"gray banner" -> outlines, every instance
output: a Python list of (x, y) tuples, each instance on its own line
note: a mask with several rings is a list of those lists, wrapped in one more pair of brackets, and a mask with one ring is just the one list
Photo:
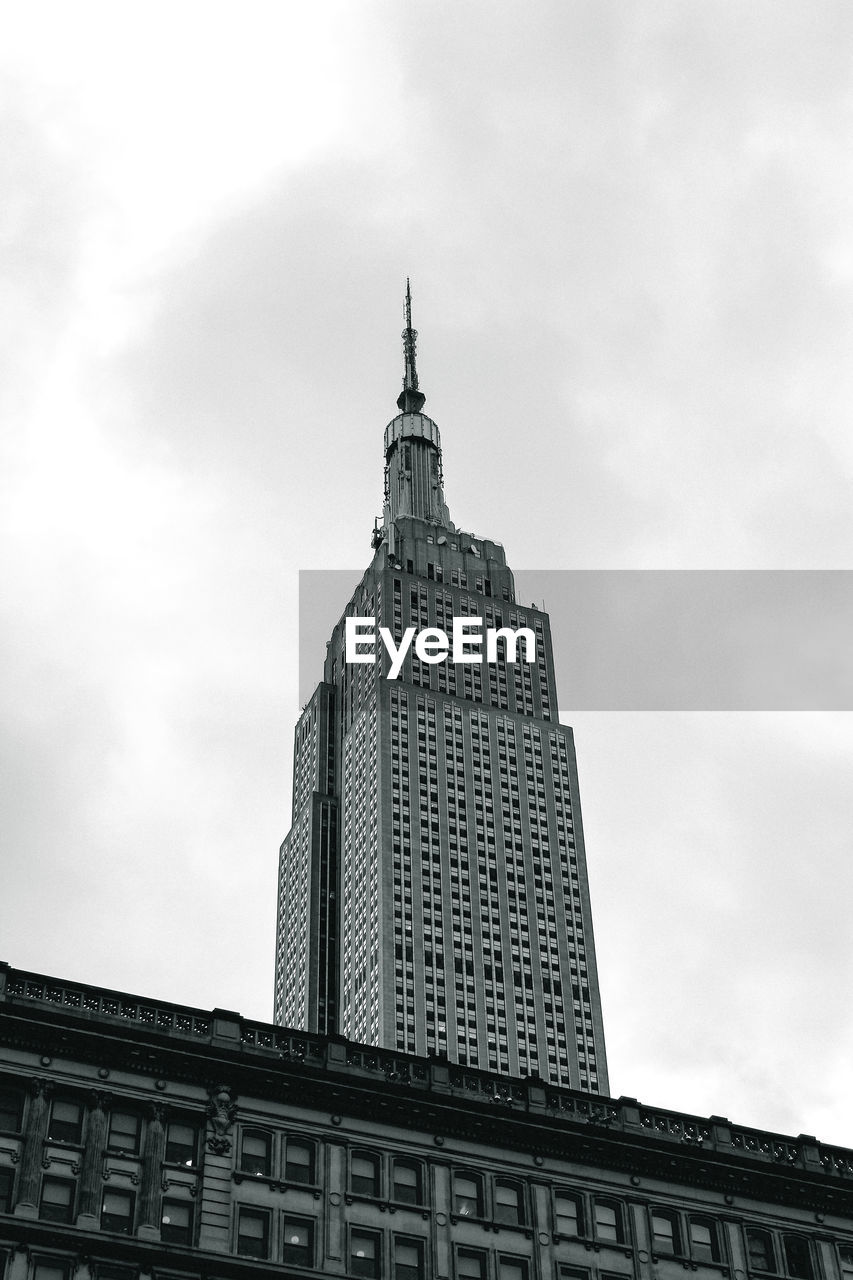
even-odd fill
[[(853, 710), (853, 571), (783, 571), (533, 570), (515, 572), (517, 602), (544, 608), (550, 615), (560, 710), (708, 710)], [(300, 701), (304, 704), (321, 678), (325, 646), (361, 575), (358, 571), (304, 571), (300, 573)]]

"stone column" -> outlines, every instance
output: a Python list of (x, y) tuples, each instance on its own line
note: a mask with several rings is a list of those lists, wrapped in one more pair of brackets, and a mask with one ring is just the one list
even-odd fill
[(162, 1185), (162, 1166), (165, 1156), (166, 1134), (164, 1125), (165, 1109), (162, 1103), (152, 1101), (149, 1105), (149, 1115), (143, 1148), (139, 1215), (137, 1233), (142, 1238), (160, 1240), (160, 1210)]
[(206, 1149), (201, 1189), (199, 1246), (204, 1249), (224, 1253), (229, 1251), (233, 1183), (232, 1126), (237, 1113), (236, 1099), (230, 1086), (222, 1084), (211, 1088), (207, 1112), (209, 1123), (205, 1145)]
[(109, 1110), (112, 1100), (112, 1094), (94, 1090), (90, 1095), (86, 1127), (85, 1144), (83, 1154), (76, 1226), (88, 1229), (97, 1229), (99, 1224), (103, 1183), (103, 1155), (106, 1143)]
[(48, 1126), (49, 1094), (53, 1087), (52, 1082), (41, 1078), (31, 1080), (32, 1101), (30, 1106), (26, 1132), (24, 1138), (17, 1203), (14, 1211), (15, 1215), (27, 1218), (36, 1218), (38, 1214), (39, 1191), (43, 1166), (44, 1144)]

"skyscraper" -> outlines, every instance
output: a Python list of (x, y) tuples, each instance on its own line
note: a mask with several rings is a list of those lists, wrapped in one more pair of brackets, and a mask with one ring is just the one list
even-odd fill
[[(382, 523), (373, 531), (374, 556), (328, 643), (323, 679), (299, 718), (295, 733), (292, 825), (280, 852), (274, 1018), (278, 1023), (517, 1076), (534, 1074), (555, 1083), (606, 1094), (608, 1084), (572, 729), (559, 725), (549, 619), (541, 609), (519, 605), (502, 544), (459, 530), (444, 503), (440, 430), (423, 411), (425, 396), (419, 388), (410, 292), (407, 287), (403, 386), (396, 415), (385, 429), (385, 490)], [(347, 618), (371, 619), (400, 642), (408, 628), (452, 631), (454, 619), (468, 619), (467, 629), (529, 631), (535, 639), (535, 655), (502, 636), (493, 661), (438, 661), (410, 646), (397, 678), (390, 678), (391, 660), (377, 639), (375, 660), (355, 661), (347, 645)]]

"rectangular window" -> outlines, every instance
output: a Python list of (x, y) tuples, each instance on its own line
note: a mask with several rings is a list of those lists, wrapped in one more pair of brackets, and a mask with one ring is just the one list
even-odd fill
[(68, 1224), (73, 1221), (73, 1215), (75, 1191), (75, 1185), (73, 1181), (45, 1176), (43, 1179), (39, 1217), (44, 1220)]
[(271, 1157), (272, 1149), (272, 1139), (270, 1134), (257, 1130), (247, 1129), (242, 1132), (240, 1152), (240, 1171), (256, 1176), (270, 1177), (271, 1173), (272, 1161)]
[(134, 1196), (131, 1192), (112, 1190), (105, 1190), (103, 1198), (100, 1225), (102, 1230), (124, 1234), (131, 1234), (133, 1226), (134, 1206)]
[(375, 1197), (380, 1196), (380, 1164), (378, 1155), (362, 1152), (354, 1152), (351, 1161), (351, 1188), (354, 1193)]
[(350, 1270), (352, 1275), (356, 1277), (368, 1277), (372, 1280), (378, 1280), (381, 1276), (381, 1255), (380, 1242), (381, 1238), (378, 1233), (361, 1230), (352, 1230), (350, 1234)]
[(265, 1212), (241, 1208), (238, 1212), (237, 1253), (242, 1256), (264, 1259), (268, 1258), (269, 1236), (269, 1215)]
[(289, 1138), (287, 1142), (286, 1155), (285, 1180), (290, 1183), (312, 1184), (316, 1181), (315, 1166), (315, 1146), (311, 1142)]
[(67, 1280), (69, 1269), (68, 1264), (52, 1259), (38, 1259), (34, 1262), (33, 1271), (33, 1280)]
[(197, 1163), (198, 1133), (196, 1127), (185, 1123), (169, 1122), (167, 1127), (165, 1157), (165, 1162), (180, 1164), (187, 1166), (193, 1166)]
[(498, 1259), (498, 1280), (529, 1280), (529, 1263), (527, 1259), (505, 1255), (500, 1255)]
[(456, 1266), (456, 1280), (486, 1280), (487, 1274), (487, 1254), (482, 1250), (459, 1247), (457, 1251)]
[(0, 1169), (0, 1213), (11, 1213), (12, 1203), (12, 1193), (14, 1181), (14, 1171), (6, 1166)]
[(423, 1240), (399, 1237), (395, 1237), (393, 1245), (393, 1280), (425, 1280), (425, 1246)]
[(137, 1153), (139, 1144), (140, 1120), (139, 1116), (130, 1112), (112, 1111), (109, 1118), (109, 1125), (107, 1146), (112, 1150), (125, 1152), (133, 1154)]
[(22, 1127), (23, 1101), (23, 1095), (19, 1090), (3, 1087), (0, 1091), (0, 1132), (19, 1133)]
[(164, 1199), (162, 1204), (161, 1225), (161, 1237), (164, 1242), (188, 1245), (192, 1245), (193, 1227), (193, 1205), (186, 1201), (170, 1199)]
[(77, 1143), (81, 1142), (83, 1111), (82, 1105), (75, 1102), (63, 1099), (55, 1099), (52, 1104), (47, 1136), (52, 1141), (72, 1143)]
[(853, 1246), (845, 1245), (838, 1245), (838, 1254), (841, 1271), (845, 1280), (853, 1276)]
[(313, 1224), (311, 1221), (285, 1216), (283, 1224), (283, 1261), (292, 1265), (309, 1268), (314, 1266)]

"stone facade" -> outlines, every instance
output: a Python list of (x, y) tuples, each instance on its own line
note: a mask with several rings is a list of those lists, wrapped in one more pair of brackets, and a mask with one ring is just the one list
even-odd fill
[(392, 1280), (672, 1280), (690, 1270), (706, 1280), (848, 1280), (853, 1273), (853, 1154), (806, 1137), (790, 1138), (739, 1127), (720, 1117), (703, 1119), (554, 1086), (253, 1022), (225, 1010), (200, 1011), (20, 972), (0, 967), (0, 1276), (8, 1280), (185, 1280), (192, 1278), (366, 1276)]

